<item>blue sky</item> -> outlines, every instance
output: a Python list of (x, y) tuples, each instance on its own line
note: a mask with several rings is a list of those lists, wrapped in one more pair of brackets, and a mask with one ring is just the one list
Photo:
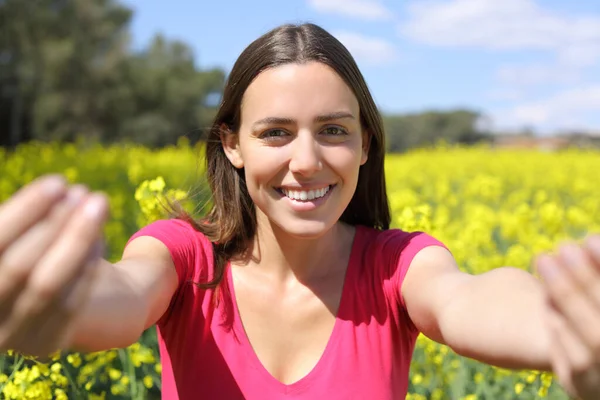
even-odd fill
[(600, 131), (600, 0), (434, 0), (284, 0), (223, 1), (181, 0), (124, 0), (135, 12), (132, 23), (133, 45), (138, 48), (146, 45), (156, 33), (187, 42), (195, 52), (199, 67), (221, 67), (228, 72), (241, 51), (254, 39), (277, 25), (290, 22), (312, 22), (322, 26), (341, 40), (355, 57), (380, 108), (385, 112), (418, 112), (430, 109), (450, 109), (464, 107), (481, 111), (495, 130), (510, 130), (530, 127), (543, 134), (572, 129)]

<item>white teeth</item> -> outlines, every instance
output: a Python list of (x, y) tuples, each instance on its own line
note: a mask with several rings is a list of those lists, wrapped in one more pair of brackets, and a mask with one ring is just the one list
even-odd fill
[(321, 189), (312, 190), (308, 191), (298, 191), (282, 189), (281, 190), (286, 196), (292, 199), (297, 200), (305, 201), (323, 197), (328, 192), (330, 187), (329, 186)]

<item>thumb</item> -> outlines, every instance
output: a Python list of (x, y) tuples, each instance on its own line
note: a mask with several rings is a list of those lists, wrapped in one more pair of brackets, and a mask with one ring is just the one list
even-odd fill
[(104, 239), (99, 239), (92, 246), (84, 265), (79, 276), (77, 276), (64, 293), (65, 309), (71, 312), (76, 312), (77, 309), (81, 307), (86, 296), (96, 275), (100, 260), (105, 257), (105, 253), (106, 245)]

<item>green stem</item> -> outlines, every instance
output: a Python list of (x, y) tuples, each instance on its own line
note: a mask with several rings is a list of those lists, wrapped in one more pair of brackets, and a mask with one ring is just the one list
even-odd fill
[(61, 361), (62, 368), (74, 392), (77, 393), (77, 398), (81, 398), (82, 394), (77, 384), (68, 369), (68, 364), (66, 367)]
[(25, 361), (25, 357), (23, 356), (19, 356), (17, 363), (14, 365), (11, 373), (7, 379), (5, 383), (3, 383), (0, 387), (0, 394), (2, 393), (6, 383), (10, 382), (15, 373), (16, 373), (24, 362)]
[(135, 399), (138, 393), (136, 382), (135, 368), (129, 356), (129, 349), (119, 349), (119, 353), (123, 366), (126, 370), (129, 377), (130, 395), (131, 399)]

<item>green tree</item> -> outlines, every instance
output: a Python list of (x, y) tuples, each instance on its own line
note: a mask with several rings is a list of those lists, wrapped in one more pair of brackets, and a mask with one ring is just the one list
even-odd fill
[(133, 11), (115, 0), (0, 0), (0, 22), (3, 28), (0, 38), (0, 145), (14, 146), (20, 142), (32, 139), (73, 141), (80, 136), (93, 141), (112, 142), (128, 139), (151, 145), (163, 145), (176, 142), (178, 136), (187, 135), (193, 141), (202, 137), (202, 128), (207, 127), (215, 111), (215, 104), (209, 100), (219, 96), (224, 80), (224, 72), (218, 69), (203, 71), (195, 66), (193, 53), (186, 44), (157, 36), (148, 49), (135, 53), (129, 49), (129, 24)]
[(488, 138), (489, 133), (484, 130), (479, 122), (483, 116), (479, 113), (469, 110), (454, 110), (449, 112), (435, 111), (428, 111), (423, 113), (402, 115), (385, 115), (383, 119), (386, 132), (387, 150), (391, 152), (399, 152), (416, 147), (432, 145), (441, 139), (451, 143), (460, 143), (471, 144)]
[(5, 61), (0, 67), (0, 86), (3, 106), (11, 112), (0, 115), (1, 130), (11, 132), (0, 144), (16, 145), (20, 141), (32, 138), (41, 139), (71, 139), (81, 133), (98, 137), (101, 133), (102, 108), (100, 92), (110, 78), (112, 67), (126, 55), (128, 23), (131, 17), (131, 10), (111, 0), (2, 0), (0, 4), (0, 19), (5, 27), (4, 35), (0, 41), (0, 53)]
[[(148, 49), (129, 58), (122, 66), (122, 81), (128, 89), (128, 102), (131, 106), (118, 109), (114, 106), (113, 113), (118, 116), (115, 121), (125, 121), (112, 131), (123, 137), (127, 137), (147, 145), (164, 145), (173, 142), (177, 136), (188, 136), (193, 142), (204, 137), (204, 128), (209, 126), (216, 107), (208, 101), (211, 95), (220, 92), (224, 83), (224, 72), (219, 69), (201, 71), (195, 67), (193, 53), (187, 45), (177, 41), (169, 42), (162, 35), (157, 35)], [(122, 88), (117, 91), (123, 93)]]

